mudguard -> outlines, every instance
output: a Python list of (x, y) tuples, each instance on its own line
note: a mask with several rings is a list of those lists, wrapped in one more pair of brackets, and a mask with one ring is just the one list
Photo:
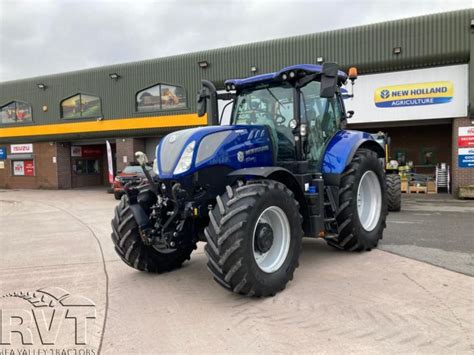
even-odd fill
[(359, 131), (345, 130), (341, 130), (332, 138), (326, 148), (322, 162), (322, 171), (326, 184), (331, 185), (338, 185), (340, 175), (352, 159), (357, 149), (363, 147), (374, 150), (378, 155), (380, 157), (384, 157), (384, 150), (374, 139), (369, 133)]
[(267, 167), (256, 167), (239, 169), (232, 172), (227, 175), (231, 178), (243, 177), (246, 178), (267, 178), (271, 177), (281, 182), (291, 189), (296, 195), (298, 191), (294, 190), (304, 190), (304, 182), (298, 180), (293, 173), (286, 169), (281, 167), (275, 167), (269, 166)]
[(229, 174), (229, 176), (256, 176), (266, 178), (276, 171), (282, 171), (286, 172), (291, 175), (292, 174), (289, 170), (279, 167), (274, 167), (268, 166), (270, 167), (258, 167), (239, 169), (234, 171)]

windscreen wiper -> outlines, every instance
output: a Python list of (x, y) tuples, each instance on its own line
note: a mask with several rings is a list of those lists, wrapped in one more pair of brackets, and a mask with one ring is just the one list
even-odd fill
[(279, 100), (269, 88), (267, 87), (266, 89), (270, 94), (279, 104), (280, 105), (284, 107), (286, 110), (286, 108)]

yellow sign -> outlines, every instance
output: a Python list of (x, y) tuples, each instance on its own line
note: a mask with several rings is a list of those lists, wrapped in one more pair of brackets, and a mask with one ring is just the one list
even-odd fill
[(440, 81), (438, 82), (431, 82), (412, 84), (386, 86), (375, 89), (374, 100), (375, 106), (382, 108), (387, 108), (413, 106), (440, 104), (448, 103), (452, 100), (454, 92), (452, 81)]
[(31, 125), (25, 126), (0, 128), (0, 138), (34, 136), (67, 134), (93, 132), (102, 132), (118, 130), (152, 129), (155, 128), (175, 128), (191, 126), (206, 125), (207, 121), (207, 116), (199, 117), (195, 114), (181, 114), (177, 115), (168, 115), (148, 117), (127, 118), (119, 119), (107, 119), (99, 121), (85, 121), (73, 122), (72, 120), (64, 123), (41, 125)]

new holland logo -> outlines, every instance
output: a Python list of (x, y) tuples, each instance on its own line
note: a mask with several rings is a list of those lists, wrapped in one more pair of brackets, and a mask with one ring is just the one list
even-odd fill
[(176, 134), (172, 134), (169, 138), (169, 143), (171, 143), (171, 144), (175, 142), (177, 138)]
[(453, 83), (449, 81), (441, 81), (439, 82), (431, 82), (412, 84), (388, 86), (377, 88), (374, 94), (374, 102), (376, 107), (383, 108), (414, 106), (440, 104), (449, 103), (453, 97)]
[(386, 90), (382, 90), (380, 93), (380, 97), (383, 99), (385, 99), (388, 98), (390, 95), (390, 91), (385, 89)]

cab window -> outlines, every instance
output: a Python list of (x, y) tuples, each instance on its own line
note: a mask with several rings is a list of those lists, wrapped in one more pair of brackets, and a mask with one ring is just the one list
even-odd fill
[(294, 136), (289, 124), (293, 119), (293, 97), (294, 89), (289, 85), (284, 86), (272, 87), (271, 86), (257, 89), (243, 91), (237, 96), (232, 119), (232, 124), (255, 125), (265, 125), (269, 127), (277, 160), (296, 160)]
[(307, 158), (311, 161), (319, 161), (326, 143), (339, 129), (341, 121), (341, 112), (338, 101), (334, 98), (328, 99), (319, 96), (320, 88), (320, 82), (313, 81), (301, 89), (302, 101), (302, 122), (306, 121), (308, 126), (308, 141), (306, 150)]

